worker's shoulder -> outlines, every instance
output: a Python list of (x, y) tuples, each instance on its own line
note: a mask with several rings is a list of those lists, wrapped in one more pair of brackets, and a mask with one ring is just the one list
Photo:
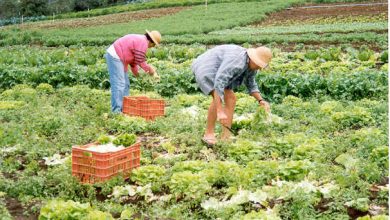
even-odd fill
[(232, 44), (225, 44), (223, 45), (219, 45), (213, 48), (213, 49), (222, 50), (232, 50), (235, 51), (233, 50), (241, 51), (246, 49), (238, 45)]
[(145, 41), (146, 37), (144, 35), (136, 34), (128, 34), (126, 35), (121, 38), (122, 40), (131, 41)]

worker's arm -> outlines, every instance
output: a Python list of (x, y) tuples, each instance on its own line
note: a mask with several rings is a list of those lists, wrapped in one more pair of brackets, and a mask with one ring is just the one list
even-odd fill
[(261, 92), (255, 92), (251, 93), (251, 95), (252, 96), (258, 101), (259, 105), (265, 108), (266, 112), (270, 112), (270, 106), (268, 102), (263, 99), (260, 93)]
[(137, 77), (138, 77), (139, 73), (138, 70), (138, 66), (136, 65), (131, 65), (131, 70), (134, 76)]
[(250, 71), (247, 76), (244, 80), (244, 83), (246, 86), (249, 94), (255, 98), (258, 102), (260, 106), (264, 107), (267, 112), (270, 112), (270, 107), (269, 103), (265, 101), (262, 97), (258, 88), (258, 84), (256, 82), (255, 78), (257, 71)]
[(146, 61), (146, 54), (148, 47), (147, 43), (143, 41), (139, 41), (135, 43), (134, 42), (134, 47), (132, 51), (134, 58), (134, 62), (135, 64), (140, 66), (143, 70), (151, 75), (156, 71), (150, 66), (148, 64)]

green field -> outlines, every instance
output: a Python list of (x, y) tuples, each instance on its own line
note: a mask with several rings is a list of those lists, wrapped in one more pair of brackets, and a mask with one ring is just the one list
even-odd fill
[[(388, 219), (388, 168), (388, 27), (386, 14), (322, 17), (300, 20), (293, 17), (274, 22), (266, 19), (271, 13), (308, 2), (303, 0), (247, 1), (210, 1), (207, 10), (201, 1), (166, 0), (120, 6), (83, 12), (63, 14), (55, 22), (65, 22), (67, 18), (78, 18), (131, 11), (187, 6), (184, 10), (164, 16), (128, 22), (86, 27), (39, 29), (39, 23), (26, 27), (16, 25), (2, 28), (0, 35), (0, 158), (0, 219), (225, 219), (344, 219), (377, 220)], [(269, 69), (259, 72), (256, 77), (262, 95), (271, 105), (272, 114), (267, 115), (254, 99), (245, 94), (246, 88), (239, 88), (232, 130), (237, 133), (232, 140), (220, 142), (210, 149), (201, 142), (211, 97), (203, 96), (197, 86), (190, 67), (195, 58), (213, 46), (227, 43), (250, 47), (265, 45), (271, 48), (274, 56)], [(127, 33), (143, 33), (144, 29), (159, 29), (163, 35), (163, 45), (148, 50), (148, 63), (156, 67), (161, 79), (157, 81), (143, 72), (138, 79), (130, 75), (131, 94), (162, 98), (166, 101), (165, 116), (152, 121), (110, 112), (110, 89), (109, 76), (103, 56), (107, 47), (117, 38)], [(133, 171), (127, 180), (119, 176), (103, 183), (82, 184), (72, 176), (71, 146), (93, 143), (109, 135), (117, 137), (124, 134), (136, 134), (141, 142), (141, 166)]]

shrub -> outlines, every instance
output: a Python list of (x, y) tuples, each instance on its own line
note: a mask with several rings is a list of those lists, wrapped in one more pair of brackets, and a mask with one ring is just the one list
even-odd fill
[(128, 147), (136, 143), (137, 137), (135, 134), (122, 134), (120, 135), (114, 139), (113, 144), (117, 145), (118, 146), (123, 145), (121, 146)]
[(39, 93), (50, 94), (54, 93), (54, 91), (53, 87), (49, 84), (45, 83), (43, 83), (39, 84), (36, 88), (36, 89)]
[(174, 173), (171, 178), (169, 183), (169, 187), (172, 193), (177, 197), (183, 197), (187, 200), (189, 200), (200, 201), (211, 188), (211, 187), (204, 176), (200, 174), (194, 174), (188, 171), (186, 171), (182, 172)]

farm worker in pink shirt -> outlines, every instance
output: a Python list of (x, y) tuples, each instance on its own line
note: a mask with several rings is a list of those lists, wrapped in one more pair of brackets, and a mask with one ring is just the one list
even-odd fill
[(146, 55), (147, 49), (159, 45), (161, 41), (161, 34), (157, 31), (151, 31), (151, 33), (147, 29), (145, 35), (133, 34), (126, 35), (116, 40), (107, 50), (105, 57), (108, 68), (111, 90), (111, 111), (117, 113), (122, 111), (123, 101), (123, 97), (129, 95), (130, 85), (128, 74), (128, 67), (130, 64), (131, 71), (136, 78), (139, 74), (139, 66), (147, 73), (158, 78), (155, 68), (146, 63)]

